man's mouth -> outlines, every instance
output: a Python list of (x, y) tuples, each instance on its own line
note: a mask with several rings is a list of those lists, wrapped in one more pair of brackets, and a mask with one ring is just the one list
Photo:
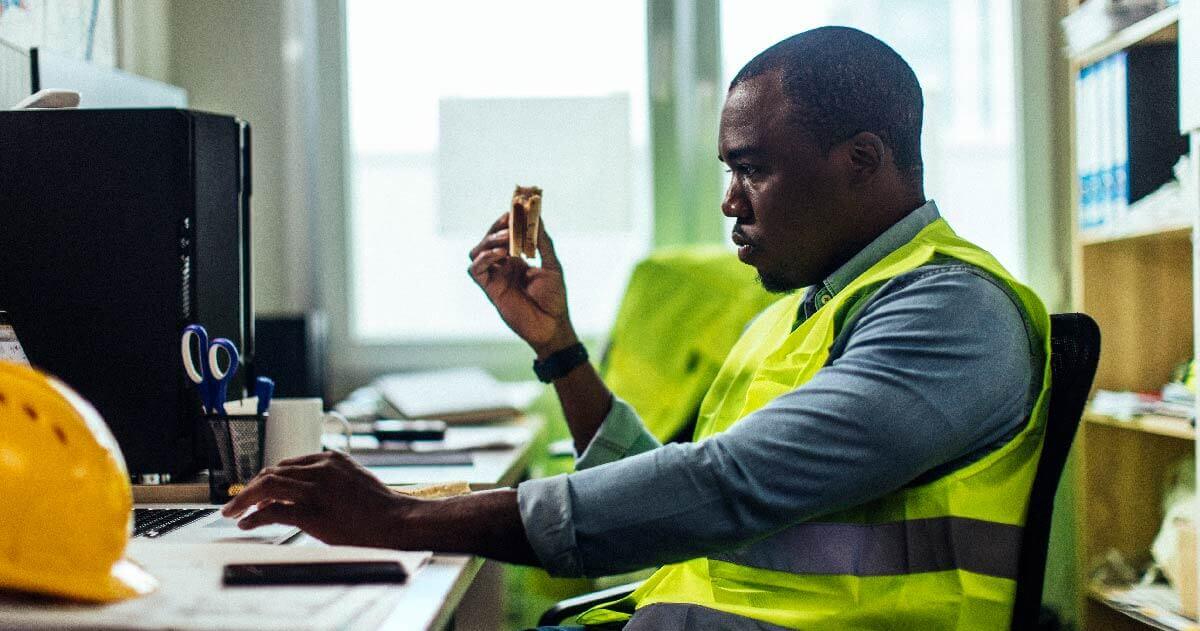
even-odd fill
[(735, 229), (732, 233), (731, 237), (734, 244), (738, 247), (737, 252), (739, 259), (743, 262), (749, 262), (749, 258), (754, 254), (755, 247), (743, 233)]

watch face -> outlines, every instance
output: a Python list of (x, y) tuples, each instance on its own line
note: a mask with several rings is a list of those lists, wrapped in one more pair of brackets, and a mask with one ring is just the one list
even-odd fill
[(6, 361), (28, 365), (28, 360), (16, 336), (15, 330), (11, 324), (6, 313), (0, 310), (0, 361)]
[(539, 380), (547, 384), (566, 375), (579, 365), (587, 361), (588, 357), (586, 349), (581, 342), (574, 345), (557, 351), (548, 356), (544, 361), (535, 360), (533, 365), (534, 371)]

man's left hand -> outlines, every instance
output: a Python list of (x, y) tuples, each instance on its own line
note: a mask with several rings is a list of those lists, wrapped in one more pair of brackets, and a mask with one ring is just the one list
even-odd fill
[(396, 538), (406, 514), (423, 501), (403, 496), (392, 491), (377, 478), (345, 454), (334, 451), (307, 455), (281, 461), (279, 465), (264, 469), (231, 501), (222, 508), (223, 516), (239, 517), (254, 505), (258, 509), (239, 520), (238, 526), (244, 530), (275, 523), (297, 526), (312, 536), (328, 544), (382, 547), (405, 547)]

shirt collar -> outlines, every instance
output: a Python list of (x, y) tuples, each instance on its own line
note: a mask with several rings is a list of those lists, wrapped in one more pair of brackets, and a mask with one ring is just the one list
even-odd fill
[(912, 240), (921, 230), (940, 218), (940, 214), (934, 201), (929, 200), (886, 230), (820, 283), (809, 287), (802, 303), (802, 320), (808, 317), (849, 285), (852, 281), (898, 248)]

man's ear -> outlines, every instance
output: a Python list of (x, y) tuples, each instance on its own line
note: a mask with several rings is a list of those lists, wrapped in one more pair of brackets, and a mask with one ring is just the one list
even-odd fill
[(849, 148), (852, 183), (861, 184), (870, 180), (882, 169), (885, 157), (885, 146), (880, 137), (870, 132), (864, 131), (856, 134), (846, 141)]

